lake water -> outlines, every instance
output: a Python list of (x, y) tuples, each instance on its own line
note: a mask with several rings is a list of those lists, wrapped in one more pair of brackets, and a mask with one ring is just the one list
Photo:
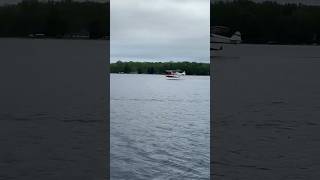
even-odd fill
[[(0, 39), (1, 54), (0, 77), (1, 87), (0, 100), (0, 179), (102, 179), (106, 173), (106, 149), (107, 133), (105, 129), (107, 116), (106, 97), (106, 65), (107, 43), (103, 41), (19, 39)], [(214, 67), (214, 95), (212, 99), (214, 103), (213, 160), (213, 176), (216, 180), (237, 179), (301, 179), (317, 179), (320, 175), (320, 133), (319, 129), (320, 105), (320, 61), (320, 46), (307, 46), (241, 45), (237, 47), (230, 45), (212, 59)], [(137, 75), (111, 74), (111, 172), (113, 179), (209, 179), (209, 77), (197, 76), (186, 76), (186, 80), (170, 81), (159, 75)]]
[(111, 111), (110, 135), (111, 141), (111, 165), (111, 179), (148, 179), (209, 179), (210, 149), (210, 125), (209, 121), (210, 111), (210, 76), (187, 76), (182, 80), (168, 80), (162, 75), (115, 74), (111, 74)]
[(319, 179), (320, 159), (319, 153), (320, 149), (320, 85), (319, 81), (320, 73), (320, 46), (258, 45), (241, 44), (243, 45), (225, 45), (222, 52), (212, 52), (212, 62), (214, 71), (212, 103), (214, 107), (213, 111), (213, 135), (212, 139), (213, 167), (212, 175), (215, 180), (254, 179), (264, 180), (277, 179), (285, 180), (302, 179)]
[(106, 94), (107, 87), (106, 74), (106, 67), (107, 41), (83, 40), (22, 39), (21, 39), (0, 38), (1, 59), (0, 66), (0, 179), (22, 179), (26, 180), (41, 179), (47, 180), (68, 179), (103, 179), (107, 174), (106, 168), (107, 164), (107, 150), (106, 143), (107, 139), (106, 124), (108, 116)]

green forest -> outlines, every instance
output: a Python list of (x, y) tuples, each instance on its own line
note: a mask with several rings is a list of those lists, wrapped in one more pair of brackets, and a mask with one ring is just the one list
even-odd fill
[(110, 72), (113, 73), (127, 73), (148, 74), (161, 74), (165, 73), (166, 70), (180, 70), (185, 71), (187, 75), (209, 75), (210, 73), (210, 68), (209, 63), (184, 62), (131, 62), (133, 61), (128, 62), (124, 62), (118, 61), (118, 62), (110, 64)]
[(320, 7), (300, 4), (279, 4), (275, 2), (268, 1), (261, 3), (257, 3), (247, 0), (237, 0), (233, 1), (214, 1), (211, 5), (211, 26), (226, 26), (235, 31), (239, 30), (242, 35), (243, 43), (264, 43), (287, 44), (306, 44), (319, 43), (320, 39)]
[[(320, 6), (315, 6), (299, 4), (279, 4), (275, 2), (267, 1), (258, 3), (248, 0), (223, 1), (215, 0), (211, 4), (211, 19), (211, 26), (226, 26), (231, 28), (233, 32), (239, 30), (242, 35), (243, 43), (263, 43), (286, 44), (307, 44), (320, 43)], [(109, 2), (99, 2), (87, 1), (79, 2), (71, 0), (53, 1), (23, 0), (22, 2), (12, 5), (4, 5), (0, 6), (0, 37), (27, 37), (34, 34), (41, 34), (46, 37), (57, 38), (66, 38), (83, 37), (95, 39), (105, 38), (109, 38), (110, 20)]]
[(70, 0), (56, 1), (25, 0), (17, 4), (0, 6), (0, 37), (26, 37), (32, 34), (41, 34), (47, 37), (59, 38), (74, 37), (84, 37), (96, 39), (99, 38), (106, 38), (109, 34), (109, 3), (93, 2), (86, 1), (82, 2), (78, 2)]

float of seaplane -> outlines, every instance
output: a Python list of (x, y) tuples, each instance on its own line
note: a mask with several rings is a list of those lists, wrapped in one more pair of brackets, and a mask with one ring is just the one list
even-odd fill
[(219, 51), (223, 50), (223, 45), (226, 44), (240, 44), (242, 41), (241, 37), (241, 33), (238, 31), (237, 31), (230, 36), (230, 28), (223, 26), (215, 26), (211, 28), (210, 39), (211, 50), (215, 51)]

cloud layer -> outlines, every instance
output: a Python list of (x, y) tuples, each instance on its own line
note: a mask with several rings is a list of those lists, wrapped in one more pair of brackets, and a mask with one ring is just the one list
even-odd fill
[(111, 1), (111, 61), (122, 60), (146, 60), (155, 61), (178, 60), (205, 61), (209, 62), (209, 38), (210, 0), (118, 0), (116, 1)]

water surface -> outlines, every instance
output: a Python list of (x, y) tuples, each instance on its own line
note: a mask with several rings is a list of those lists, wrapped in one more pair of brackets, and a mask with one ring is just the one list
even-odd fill
[(209, 118), (210, 105), (209, 88), (209, 76), (187, 76), (182, 80), (168, 80), (161, 75), (111, 74), (111, 122), (110, 126), (111, 142), (111, 179), (209, 179), (209, 137), (210, 133)]
[(107, 175), (106, 168), (107, 151), (106, 144), (107, 135), (106, 128), (107, 114), (106, 91), (107, 87), (106, 76), (106, 65), (107, 41), (32, 39), (26, 39), (0, 38), (1, 57), (0, 64), (0, 179), (22, 179), (27, 180), (42, 179), (46, 180), (69, 179), (102, 179)]
[(243, 45), (225, 45), (223, 51), (217, 53), (212, 51), (212, 62), (214, 66), (213, 93), (212, 102), (214, 106), (213, 113), (213, 163), (213, 169), (212, 173), (215, 180), (252, 179), (266, 180), (273, 179), (289, 180), (298, 179), (319, 179), (320, 157), (320, 129), (320, 86), (319, 82), (320, 72), (320, 46), (257, 45), (241, 44)]

